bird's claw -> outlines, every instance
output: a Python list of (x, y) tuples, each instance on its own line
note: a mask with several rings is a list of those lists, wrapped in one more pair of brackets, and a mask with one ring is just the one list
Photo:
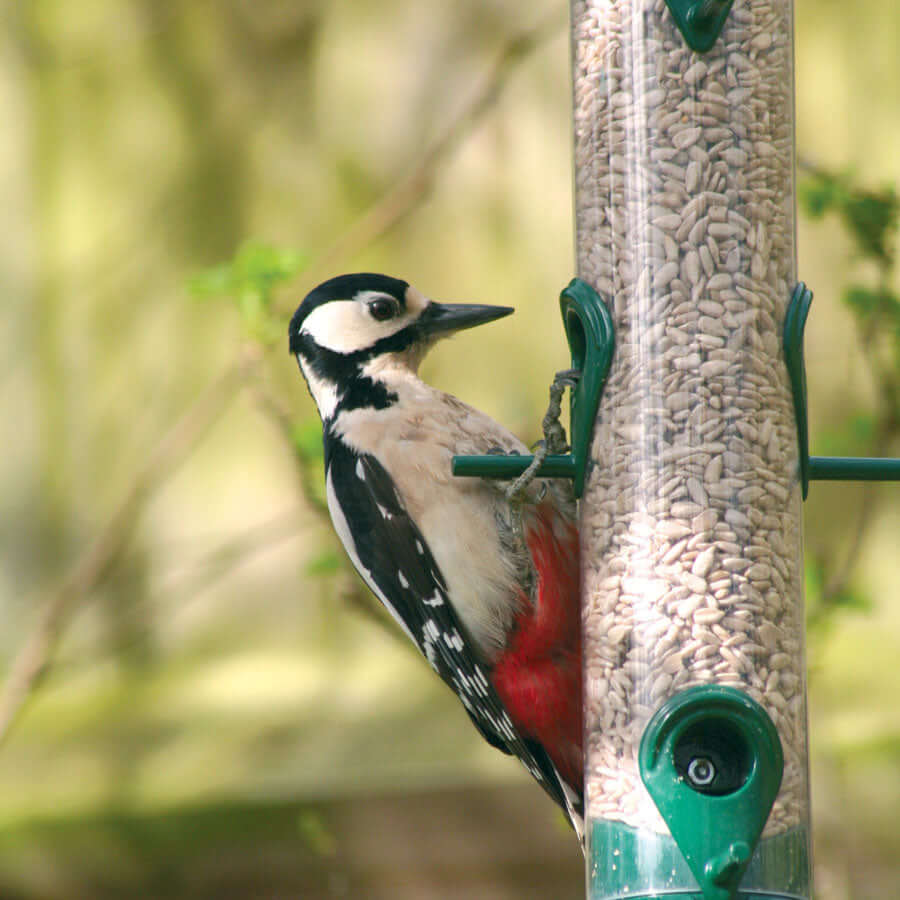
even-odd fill
[(567, 387), (572, 388), (576, 387), (579, 382), (582, 373), (580, 369), (570, 368), (556, 373), (553, 382), (554, 386), (559, 385), (563, 387)]

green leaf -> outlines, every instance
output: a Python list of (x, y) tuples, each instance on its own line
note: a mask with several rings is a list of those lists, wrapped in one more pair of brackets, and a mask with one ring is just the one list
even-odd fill
[(257, 339), (267, 342), (283, 337), (284, 329), (283, 324), (274, 313), (274, 289), (279, 285), (296, 277), (306, 267), (307, 257), (298, 251), (279, 249), (258, 242), (250, 241), (241, 246), (231, 260), (198, 273), (189, 280), (189, 290), (196, 298), (203, 299), (220, 296), (230, 299), (238, 309), (245, 327)]
[(824, 585), (823, 582), (824, 576), (822, 564), (816, 559), (808, 558), (804, 570), (804, 592), (809, 604), (820, 601)]
[(798, 198), (801, 206), (811, 218), (820, 218), (832, 211), (840, 215), (864, 256), (872, 257), (882, 265), (888, 267), (892, 265), (894, 257), (892, 241), (900, 220), (900, 200), (893, 186), (889, 185), (879, 190), (867, 190), (858, 186), (850, 175), (845, 173), (835, 174), (823, 171), (817, 171), (798, 185)]
[(188, 284), (189, 291), (197, 298), (202, 299), (212, 296), (226, 294), (231, 288), (231, 270), (229, 264), (222, 264), (210, 268), (194, 275), (189, 279)]
[(342, 567), (342, 559), (334, 550), (328, 550), (323, 552), (308, 562), (304, 569), (305, 573), (311, 576), (322, 576), (331, 575), (339, 571)]
[(300, 837), (309, 849), (318, 856), (333, 856), (337, 849), (337, 842), (333, 833), (326, 825), (321, 815), (312, 811), (308, 810), (301, 812), (297, 819), (297, 830)]
[(886, 264), (890, 264), (893, 259), (893, 248), (889, 245), (897, 228), (900, 205), (894, 189), (890, 186), (879, 192), (860, 191), (854, 192), (850, 195), (842, 210), (844, 217), (863, 253), (872, 256)]
[(890, 290), (886, 288), (869, 288), (859, 285), (849, 285), (842, 294), (841, 299), (859, 315), (864, 318), (880, 315), (885, 319), (885, 324), (889, 327), (896, 327), (900, 320), (900, 298)]
[(243, 285), (256, 287), (266, 298), (274, 286), (296, 276), (306, 265), (306, 256), (296, 251), (286, 250), (255, 242), (249, 242), (240, 248), (234, 260), (234, 270)]
[(847, 195), (840, 178), (825, 172), (818, 172), (798, 184), (798, 199), (801, 206), (810, 217), (815, 219), (822, 218), (826, 213), (835, 209), (839, 210), (846, 201)]
[(852, 610), (858, 612), (870, 612), (873, 608), (873, 603), (871, 597), (867, 594), (859, 590), (848, 588), (838, 593), (831, 598), (830, 605), (835, 608)]
[(291, 440), (295, 450), (300, 458), (305, 462), (317, 461), (323, 457), (322, 429), (318, 419), (309, 419), (291, 426)]

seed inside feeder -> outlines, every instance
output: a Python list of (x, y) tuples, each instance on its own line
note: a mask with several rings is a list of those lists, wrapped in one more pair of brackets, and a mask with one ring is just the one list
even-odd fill
[[(790, 384), (780, 351), (780, 328), (795, 278), (792, 196), (793, 163), (791, 5), (783, 0), (736, 0), (715, 47), (701, 59), (687, 48), (663, 0), (574, 0), (573, 8), (577, 274), (607, 294), (616, 330), (616, 352), (599, 413), (582, 510), (586, 648), (588, 758), (586, 792), (588, 817), (663, 832), (667, 830), (637, 771), (637, 748), (647, 719), (668, 697), (691, 686), (717, 684), (736, 687), (761, 704), (777, 727), (785, 757), (784, 778), (763, 836), (805, 824), (807, 805), (801, 558), (801, 503), (797, 475), (797, 438)], [(695, 759), (694, 774), (702, 783), (704, 767)]]

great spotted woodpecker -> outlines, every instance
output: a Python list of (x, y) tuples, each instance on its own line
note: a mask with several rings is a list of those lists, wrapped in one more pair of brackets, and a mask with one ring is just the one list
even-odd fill
[(583, 816), (580, 634), (578, 592), (578, 539), (572, 495), (558, 482), (536, 479), (511, 499), (501, 482), (453, 477), (450, 464), (454, 454), (528, 453), (521, 441), (486, 415), (419, 380), (416, 369), (436, 339), (513, 313), (510, 307), (434, 303), (405, 281), (377, 274), (351, 274), (327, 280), (308, 294), (289, 323), (289, 342), (322, 419), (327, 501), (334, 527), (356, 569), (443, 680), (455, 691), (478, 730), (492, 746), (518, 757), (544, 789), (566, 812), (580, 836)]

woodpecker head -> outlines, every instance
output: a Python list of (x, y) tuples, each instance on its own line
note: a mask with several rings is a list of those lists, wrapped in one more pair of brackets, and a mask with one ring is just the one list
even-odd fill
[(323, 420), (329, 420), (340, 406), (344, 408), (371, 406), (382, 408), (392, 402), (392, 396), (383, 376), (390, 370), (414, 374), (428, 349), (439, 339), (459, 331), (511, 314), (511, 307), (468, 304), (444, 304), (433, 302), (405, 281), (378, 274), (362, 273), (335, 277), (321, 284), (309, 293), (294, 314), (289, 327), (289, 350), (297, 359)]

